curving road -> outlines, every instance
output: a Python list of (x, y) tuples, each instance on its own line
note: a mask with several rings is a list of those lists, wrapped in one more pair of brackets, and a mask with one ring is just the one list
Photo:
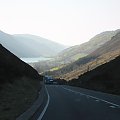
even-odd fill
[(120, 97), (108, 94), (97, 92), (85, 89), (75, 87), (59, 85), (47, 85), (46, 87), (47, 89), (49, 98), (47, 103), (42, 113), (37, 120), (120, 120)]

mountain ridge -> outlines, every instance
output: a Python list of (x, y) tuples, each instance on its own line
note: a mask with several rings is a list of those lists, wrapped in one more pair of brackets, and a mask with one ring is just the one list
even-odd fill
[(98, 66), (105, 63), (107, 60), (107, 62), (113, 59), (119, 55), (120, 53), (120, 32), (119, 32), (114, 36), (112, 37), (110, 41), (108, 41), (99, 48), (97, 49), (93, 52), (87, 56), (80, 59), (72, 63), (65, 66), (66, 67), (61, 68), (58, 70), (47, 72), (49, 74), (54, 76), (54, 75), (59, 78), (60, 77), (61, 79), (65, 79), (67, 80), (77, 78), (77, 77), (85, 72)]
[[(79, 58), (86, 56), (94, 51), (100, 47), (105, 43), (111, 39), (114, 35), (120, 31), (120, 29), (113, 31), (105, 31), (101, 33), (98, 34), (92, 38), (87, 42), (83, 43), (83, 44), (70, 47), (64, 50), (57, 55), (56, 59), (59, 59), (67, 61), (68, 59), (68, 61), (71, 60), (70, 62), (72, 62), (78, 59)], [(77, 57), (78, 55), (78, 58), (74, 60), (74, 56)]]
[[(50, 71), (50, 73), (51, 73), (55, 72), (57, 76), (57, 70), (60, 75), (59, 71), (60, 72), (63, 74), (66, 70), (66, 72), (75, 68), (75, 67), (78, 68), (79, 62), (76, 61), (81, 61), (81, 64), (85, 64), (88, 61), (92, 60), (96, 58), (95, 56), (89, 56), (91, 57), (87, 56), (90, 54), (102, 46), (102, 45), (111, 40), (111, 38), (117, 34), (120, 30), (118, 29), (119, 30), (111, 31), (106, 31), (99, 34), (89, 40), (89, 41), (84, 43), (80, 45), (73, 46), (64, 50), (58, 54), (59, 55), (55, 57), (55, 58), (50, 61), (40, 62), (34, 64), (33, 66), (40, 72)], [(73, 64), (72, 66), (72, 62), (73, 63), (77, 64), (74, 66)], [(42, 68), (40, 71), (39, 67)], [(76, 56), (76, 60), (74, 59)], [(69, 67), (67, 66), (69, 66), (71, 65), (71, 67)], [(67, 67), (69, 68), (67, 70)]]
[[(112, 59), (113, 59), (119, 55), (120, 55), (120, 32), (119, 32), (114, 36), (112, 37), (110, 41), (107, 42), (102, 46), (96, 50), (92, 53), (88, 55), (88, 56), (84, 58), (79, 61), (79, 60), (74, 63), (75, 65), (76, 63), (78, 67), (83, 64), (83, 68), (85, 64), (89, 66), (89, 62), (90, 64), (94, 64), (94, 62), (97, 62), (96, 66), (97, 64), (97, 66), (103, 64), (106, 60), (107, 62), (110, 61)], [(66, 75), (70, 74), (72, 73), (69, 73)], [(84, 62), (81, 61), (83, 60)], [(85, 60), (86, 58), (86, 62)], [(102, 62), (103, 60), (103, 63)], [(102, 63), (99, 63), (100, 62)], [(78, 70), (79, 72), (79, 69)], [(74, 71), (73, 72), (74, 74)]]
[(60, 44), (49, 40), (38, 36), (32, 35), (27, 35), (29, 34), (23, 35), (25, 34), (17, 35), (12, 35), (5, 33), (1, 31), (0, 34), (0, 43), (9, 50), (20, 58), (24, 57), (28, 58), (35, 57), (52, 57), (56, 55), (57, 53), (66, 48), (66, 46)]

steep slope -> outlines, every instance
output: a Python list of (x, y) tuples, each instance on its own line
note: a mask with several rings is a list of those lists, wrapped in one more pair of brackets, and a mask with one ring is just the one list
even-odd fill
[(119, 55), (120, 55), (120, 32), (118, 32), (115, 36), (111, 38), (111, 40), (107, 42), (99, 48), (87, 56), (76, 61), (58, 70), (52, 72), (48, 72), (48, 74), (49, 74), (61, 77), (62, 78), (68, 80), (75, 78), (76, 78), (80, 75), (88, 71), (89, 70), (93, 69), (100, 65), (113, 59)]
[[(74, 46), (66, 49), (61, 52), (56, 56), (55, 55), (54, 59), (42, 62), (40, 62), (32, 64), (33, 67), (39, 71), (39, 73), (47, 71), (54, 71), (49, 73), (56, 76), (58, 75), (63, 74), (64, 74), (78, 68), (79, 62), (80, 60), (80, 64), (82, 64), (86, 63), (86, 62), (91, 60), (94, 59), (94, 56), (89, 57), (87, 55), (91, 53), (98, 48), (99, 48), (108, 41), (110, 41), (112, 37), (116, 35), (120, 30), (115, 30), (117, 31), (107, 31), (99, 34), (94, 37), (89, 41), (83, 44)], [(87, 57), (85, 57), (86, 55)], [(77, 60), (79, 61), (76, 61)], [(71, 65), (68, 65), (69, 64)], [(42, 69), (39, 69), (40, 68)]]
[(60, 61), (61, 60), (63, 60), (67, 62), (70, 61), (68, 62), (72, 62), (78, 59), (79, 58), (86, 56), (94, 51), (100, 47), (105, 43), (110, 40), (112, 40), (110, 39), (120, 31), (120, 30), (115, 30), (117, 31), (107, 31), (99, 34), (94, 37), (87, 42), (80, 45), (77, 45), (64, 50), (60, 53), (59, 52), (58, 56), (55, 58)]
[[(96, 61), (97, 58), (98, 60), (103, 58), (104, 60), (107, 55), (109, 60), (110, 59), (109, 56), (112, 57), (113, 55), (113, 58), (118, 55), (120, 54), (119, 52), (120, 50), (120, 33), (119, 31), (116, 35), (111, 38), (111, 40), (102, 45), (102, 46), (87, 56), (82, 59), (79, 60), (74, 62), (71, 67), (74, 67), (75, 69), (74, 65), (80, 66), (79, 65), (85, 64), (91, 61)], [(107, 58), (106, 59), (107, 61)]]
[(87, 88), (101, 91), (115, 94), (119, 94), (120, 96), (120, 56), (117, 57), (117, 58), (105, 64), (100, 66), (95, 69), (84, 74), (80, 76), (79, 77), (78, 79), (74, 79), (70, 81), (69, 80), (69, 84), (73, 85)]
[(30, 66), (22, 61), (13, 54), (6, 49), (0, 44), (0, 120), (16, 120), (16, 116), (17, 117), (31, 106), (35, 100), (41, 87), (40, 81), (42, 81), (42, 76), (39, 75), (36, 70), (35, 70)]
[(5, 33), (1, 31), (0, 32), (0, 43), (9, 50), (16, 55), (21, 58), (22, 57), (30, 58), (31, 57), (49, 57), (54, 56), (59, 52), (66, 48), (66, 46), (62, 45), (46, 39), (42, 38), (38, 36), (30, 35), (10, 35)]
[(111, 40), (107, 42), (101, 47), (96, 50), (89, 55), (91, 56), (99, 56), (108, 52), (110, 52), (120, 49), (120, 32), (119, 32), (114, 36), (113, 36)]
[(32, 50), (33, 50), (39, 54), (41, 55), (39, 56), (48, 57), (55, 56), (56, 54), (60, 52), (66, 48), (67, 48), (67, 47), (61, 44), (59, 44), (55, 42), (49, 40), (41, 37), (27, 34), (23, 34), (19, 35), (14, 35), (14, 37), (17, 41), (21, 41), (21, 44), (26, 46), (28, 48)]
[(0, 81), (1, 83), (10, 82), (8, 81), (15, 78), (13, 77), (17, 78), (15, 77), (20, 77), (25, 76), (33, 78), (39, 78), (39, 74), (30, 66), (22, 61), (14, 55), (11, 53), (0, 44)]

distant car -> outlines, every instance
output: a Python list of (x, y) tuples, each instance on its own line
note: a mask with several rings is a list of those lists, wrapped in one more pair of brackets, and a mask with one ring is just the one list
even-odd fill
[(53, 84), (54, 80), (51, 76), (45, 76), (44, 79), (45, 84)]

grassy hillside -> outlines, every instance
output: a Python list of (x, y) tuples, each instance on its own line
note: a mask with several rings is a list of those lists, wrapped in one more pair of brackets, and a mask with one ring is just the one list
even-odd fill
[[(27, 34), (17, 34), (19, 35), (14, 35), (14, 37), (17, 41), (21, 41), (21, 45), (24, 45), (30, 50), (28, 51), (33, 50), (32, 53), (35, 54), (37, 53), (38, 54), (37, 57), (41, 56), (45, 57), (49, 57), (57, 55), (57, 54), (66, 48), (67, 48), (67, 47), (63, 45), (52, 41), (38, 36)], [(26, 54), (28, 54), (27, 52)]]
[[(90, 56), (89, 58), (88, 54), (90, 54), (98, 48), (99, 48), (108, 41), (110, 41), (113, 36), (117, 34), (120, 30), (115, 30), (117, 31), (107, 31), (99, 34), (94, 37), (89, 41), (83, 44), (74, 46), (64, 50), (57, 55), (54, 59), (48, 61), (35, 63), (36, 64), (32, 64), (33, 67), (37, 69), (40, 73), (42, 72), (49, 71), (49, 70), (53, 72), (50, 72), (51, 75), (55, 74), (56, 76), (62, 74), (64, 74), (78, 68), (79, 66), (79, 61), (80, 63), (80, 64), (84, 64), (89, 61), (95, 58), (94, 56)], [(38, 68), (43, 68), (41, 69)], [(54, 72), (52, 71), (54, 70)]]
[(77, 67), (73, 70), (65, 74), (62, 74), (59, 76), (60, 78), (68, 80), (68, 81), (74, 79), (79, 77), (77, 76), (79, 76), (85, 73), (94, 69), (99, 66), (108, 62), (114, 59), (118, 56), (120, 55), (120, 49), (112, 52), (109, 52), (98, 57), (97, 58), (87, 62), (87, 63), (84, 64), (79, 66), (77, 65), (76, 64)]
[(113, 59), (120, 54), (120, 32), (118, 32), (115, 36), (111, 38), (111, 40), (102, 45), (102, 46), (90, 54), (85, 57), (82, 58), (70, 64), (69, 64), (58, 70), (48, 72), (46, 73), (54, 76), (59, 77), (63, 79), (69, 80), (75, 78), (89, 70), (93, 69), (100, 65), (105, 63), (106, 62), (111, 61), (109, 60)]
[(36, 70), (35, 70), (30, 66), (22, 61), (13, 54), (6, 49), (0, 44), (0, 120), (15, 120), (16, 118), (17, 117), (27, 109), (28, 109), (36, 98), (39, 90), (40, 90), (40, 81), (42, 81), (42, 76), (39, 75)]
[(103, 46), (99, 48), (95, 51), (90, 54), (90, 56), (99, 56), (108, 52), (110, 52), (120, 49), (120, 32), (119, 32), (114, 36), (112, 37), (110, 41), (106, 42)]
[(118, 33), (120, 30), (115, 30), (117, 31), (107, 31), (99, 34), (92, 38), (87, 42), (80, 45), (77, 45), (64, 50), (57, 55), (56, 60), (62, 61), (66, 61), (66, 63), (70, 62), (69, 63), (74, 61), (85, 56), (86, 56), (94, 51), (100, 47), (105, 43), (108, 41), (110, 41), (113, 36), (117, 34), (115, 33)]
[(20, 58), (22, 57), (26, 58), (27, 56), (27, 58), (36, 57), (49, 57), (54, 56), (59, 52), (66, 48), (66, 46), (62, 45), (46, 39), (44, 38), (38, 37), (40, 36), (28, 35), (29, 34), (23, 35), (25, 34), (17, 35), (10, 35), (1, 31), (0, 32), (0, 44), (1, 44), (5, 47), (10, 51)]
[(79, 77), (78, 79), (74, 79), (70, 81), (69, 80), (69, 84), (82, 87), (92, 89), (101, 91), (110, 93), (115, 94), (119, 94), (120, 96), (120, 56), (117, 57), (117, 58), (107, 63), (100, 66), (95, 69), (84, 74), (80, 76)]

